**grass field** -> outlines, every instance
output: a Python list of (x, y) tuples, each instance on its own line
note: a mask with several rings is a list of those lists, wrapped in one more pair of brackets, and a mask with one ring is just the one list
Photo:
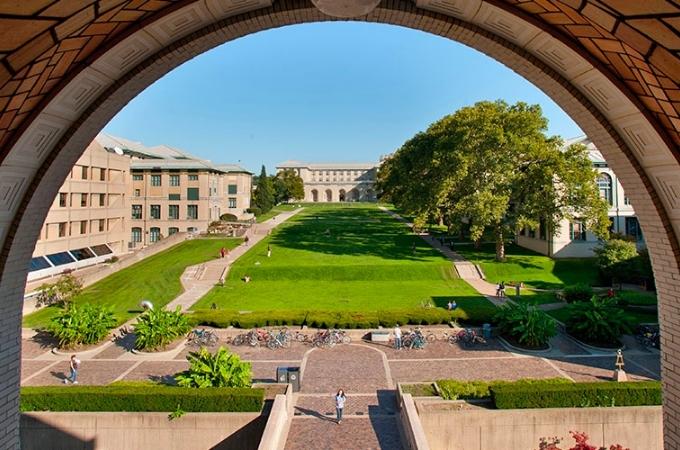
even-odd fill
[[(232, 249), (241, 243), (242, 239), (193, 239), (181, 243), (169, 249), (147, 258), (127, 268), (121, 270), (86, 288), (73, 302), (80, 304), (85, 303), (103, 304), (110, 307), (121, 324), (140, 313), (138, 305), (141, 300), (146, 299), (150, 300), (158, 307), (165, 305), (181, 293), (183, 289), (180, 282), (180, 277), (186, 267), (210, 260), (219, 256), (219, 250), (222, 246)], [(47, 326), (50, 320), (58, 311), (58, 307), (47, 307), (24, 317), (23, 327), (38, 328)]]
[[(650, 312), (644, 312), (636, 311), (624, 310), (624, 315), (630, 319), (634, 327), (642, 323), (658, 323), (658, 317), (656, 313)], [(558, 309), (555, 310), (547, 311), (548, 314), (560, 321), (564, 323), (568, 319), (569, 315), (569, 311), (566, 307)]]
[(567, 285), (579, 283), (586, 283), (592, 285), (597, 282), (597, 268), (594, 258), (566, 259), (553, 259), (516, 245), (508, 244), (506, 248), (506, 261), (501, 263), (494, 260), (495, 256), (495, 244), (483, 244), (479, 249), (475, 249), (473, 245), (456, 245), (454, 250), (467, 259), (480, 265), (487, 279), (495, 283), (502, 281), (508, 282), (522, 281), (525, 285), (541, 289), (560, 289)]
[(297, 208), (297, 204), (282, 204), (280, 205), (274, 206), (271, 210), (266, 213), (256, 216), (256, 222), (261, 223), (283, 212), (291, 211)]
[[(191, 309), (209, 309), (213, 303), (220, 309), (249, 311), (284, 310), (362, 311), (416, 308), (429, 301), (440, 307), (445, 307), (449, 299), (455, 299), (459, 307), (470, 313), (475, 310), (493, 311), (493, 305), (456, 276), (451, 263), (409, 230), (373, 205), (310, 206), (275, 230), (272, 236), (262, 241), (239, 259), (232, 267), (224, 287), (215, 287)], [(245, 284), (241, 279), (248, 274), (253, 281)], [(271, 259), (266, 256), (268, 244), (272, 250)]]

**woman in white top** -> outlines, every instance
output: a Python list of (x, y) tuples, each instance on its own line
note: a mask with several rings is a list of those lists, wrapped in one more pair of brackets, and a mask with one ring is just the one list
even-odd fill
[(336, 406), (337, 424), (340, 424), (342, 419), (343, 409), (345, 404), (346, 398), (344, 391), (341, 389), (339, 389), (335, 397)]

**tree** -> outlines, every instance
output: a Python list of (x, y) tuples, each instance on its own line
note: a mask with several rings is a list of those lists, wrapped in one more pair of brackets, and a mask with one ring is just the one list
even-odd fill
[(79, 279), (71, 274), (61, 276), (55, 283), (47, 283), (43, 284), (38, 288), (39, 292), (36, 301), (36, 306), (47, 306), (55, 304), (66, 305), (76, 296), (82, 291), (82, 284)]
[(491, 102), (485, 101), (462, 109), (439, 120), (407, 142), (381, 165), (378, 183), (384, 199), (422, 220), (435, 220), (447, 226), (449, 232), (458, 231), (465, 223), (474, 242), (491, 233), (496, 243), (496, 260), (505, 260), (505, 240), (525, 227), (537, 228), (540, 222), (550, 230), (558, 230), (558, 223), (564, 219), (581, 221), (598, 236), (606, 236), (608, 232), (607, 202), (600, 198), (595, 181), (597, 177), (583, 145), (573, 145), (563, 151), (560, 138), (546, 136), (547, 124), (539, 106), (521, 103), (510, 105), (502, 101)]
[(610, 239), (601, 243), (594, 251), (597, 257), (598, 266), (602, 276), (610, 280), (621, 280), (634, 278), (638, 275), (640, 268), (640, 259), (635, 242), (623, 239)]
[(270, 178), (267, 176), (265, 166), (262, 165), (261, 173), (258, 178), (258, 183), (253, 198), (253, 206), (259, 209), (261, 213), (265, 213), (271, 210), (274, 204), (274, 196), (272, 184)]
[(292, 200), (300, 200), (304, 198), (304, 183), (301, 177), (292, 169), (284, 169), (275, 176), (272, 181), (274, 192), (275, 203), (286, 202)]

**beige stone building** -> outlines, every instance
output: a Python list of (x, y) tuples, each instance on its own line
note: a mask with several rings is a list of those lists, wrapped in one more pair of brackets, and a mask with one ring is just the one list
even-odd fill
[[(618, 178), (609, 166), (600, 152), (585, 135), (565, 142), (565, 147), (576, 143), (586, 145), (593, 165), (599, 173), (597, 182), (601, 197), (607, 200), (610, 206), (608, 215), (611, 223), (610, 231), (635, 238), (639, 248), (645, 245), (640, 226), (634, 210), (629, 199), (626, 195)], [(540, 226), (536, 230), (524, 229), (517, 236), (517, 244), (554, 258), (593, 257), (594, 249), (600, 242), (596, 236), (585, 228), (582, 222), (576, 221), (570, 222), (565, 220), (560, 223), (559, 230), (555, 233)]]
[(29, 281), (62, 272), (66, 269), (72, 269), (100, 262), (112, 256), (127, 252), (128, 231), (127, 226), (129, 214), (127, 204), (130, 164), (130, 158), (111, 150), (107, 150), (94, 140), (76, 163), (55, 198), (44, 223), (37, 243), (35, 247), (28, 277)]
[(286, 169), (293, 169), (303, 179), (305, 196), (303, 201), (310, 202), (322, 202), (367, 201), (372, 202), (377, 201), (377, 195), (375, 189), (376, 176), (378, 163), (309, 163), (297, 161), (287, 161), (277, 165), (277, 172)]

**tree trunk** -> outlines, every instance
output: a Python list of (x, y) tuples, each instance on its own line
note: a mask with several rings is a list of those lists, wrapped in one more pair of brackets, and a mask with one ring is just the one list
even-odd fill
[(474, 242), (474, 248), (476, 249), (480, 249), (481, 245), (481, 239), (476, 239)]
[(496, 237), (496, 260), (499, 261), (505, 261), (505, 250), (503, 237), (503, 233), (501, 230), (497, 230)]

